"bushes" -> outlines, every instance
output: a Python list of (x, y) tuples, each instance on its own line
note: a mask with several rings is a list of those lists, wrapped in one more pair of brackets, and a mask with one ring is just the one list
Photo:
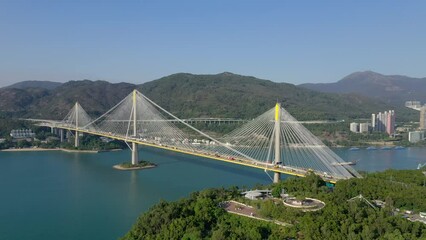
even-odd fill
[[(218, 207), (219, 203), (226, 200), (240, 198), (237, 188), (225, 189), (210, 189), (193, 193), (188, 198), (173, 202), (161, 202), (139, 217), (138, 221), (123, 238), (127, 240), (136, 239), (281, 239), (411, 239), (426, 238), (426, 225), (418, 222), (411, 222), (398, 216), (393, 216), (392, 207), (374, 209), (364, 202), (355, 200), (350, 202), (346, 200), (361, 194), (369, 200), (380, 199), (401, 208), (405, 207), (420, 211), (426, 211), (424, 199), (426, 195), (426, 188), (420, 185), (421, 171), (417, 170), (391, 171), (368, 174), (364, 179), (351, 179), (338, 182), (332, 192), (327, 188), (322, 180), (313, 174), (305, 178), (290, 178), (283, 182), (268, 186), (278, 193), (282, 187), (293, 195), (308, 196), (320, 199), (326, 202), (326, 206), (318, 212), (303, 212), (269, 201), (251, 201), (250, 205), (259, 207), (259, 213), (278, 220), (294, 224), (292, 227), (285, 227), (271, 223), (226, 213), (223, 209)], [(388, 179), (392, 175), (392, 182)]]

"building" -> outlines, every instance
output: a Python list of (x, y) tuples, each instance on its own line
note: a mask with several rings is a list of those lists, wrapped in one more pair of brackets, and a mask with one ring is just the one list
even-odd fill
[(352, 122), (351, 124), (350, 122), (350, 131), (353, 132), (358, 133), (359, 131), (359, 123)]
[(371, 116), (371, 123), (372, 131), (377, 131), (377, 118), (376, 114), (373, 113)]
[(359, 132), (362, 133), (367, 133), (369, 132), (369, 128), (370, 124), (368, 123), (362, 123), (360, 124), (359, 125)]
[(395, 114), (394, 110), (390, 110), (387, 112), (386, 121), (386, 131), (389, 135), (393, 135), (395, 132)]
[(388, 110), (390, 111), (380, 112), (377, 114), (372, 114), (371, 124), (373, 132), (374, 131), (381, 132), (385, 132), (389, 134), (389, 135), (393, 135), (395, 132), (395, 111), (393, 110)]
[(385, 123), (384, 122), (384, 117), (385, 119), (384, 113), (383, 115), (380, 111), (377, 116), (377, 124), (376, 131), (381, 132), (385, 131), (384, 130)]
[(420, 124), (419, 128), (422, 129), (426, 129), (426, 105), (424, 106), (420, 109)]
[(421, 102), (419, 101), (406, 101), (405, 104), (406, 107), (411, 108), (417, 109), (421, 107)]
[(30, 129), (20, 129), (16, 130), (12, 130), (10, 133), (10, 136), (15, 139), (20, 139), (31, 138), (35, 137), (35, 133)]
[(414, 143), (418, 142), (424, 139), (425, 139), (425, 135), (424, 131), (412, 131), (414, 132), (409, 132), (408, 138), (409, 142)]
[(243, 194), (245, 198), (253, 200), (258, 199), (263, 199), (267, 197), (270, 197), (272, 192), (270, 191), (272, 190), (259, 190), (255, 189), (257, 190), (252, 190), (244, 192), (242, 192), (242, 196)]

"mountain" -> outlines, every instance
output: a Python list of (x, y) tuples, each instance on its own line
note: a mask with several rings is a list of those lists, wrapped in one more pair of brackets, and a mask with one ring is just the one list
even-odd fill
[(27, 110), (29, 106), (30, 106), (39, 99), (42, 99), (50, 94), (49, 90), (38, 88), (21, 89), (15, 88), (0, 88), (0, 112), (7, 113), (23, 112)]
[(172, 75), (141, 85), (141, 91), (160, 105), (175, 112), (176, 114), (190, 117), (215, 116), (219, 117), (250, 118), (256, 117), (274, 106), (277, 101), (281, 102), (288, 111), (299, 119), (326, 119), (367, 117), (376, 110), (390, 108), (386, 104), (353, 94), (330, 94), (304, 89), (288, 83), (280, 83), (229, 73), (224, 73), (213, 75), (196, 75), (184, 73)]
[(5, 88), (23, 89), (34, 88), (38, 88), (50, 90), (54, 89), (62, 85), (63, 84), (59, 82), (45, 81), (30, 80), (28, 81), (24, 81), (16, 83), (6, 87)]
[[(179, 73), (139, 85), (124, 83), (111, 83), (104, 81), (92, 81), (88, 80), (67, 82), (52, 90), (30, 88), (26, 89), (4, 88), (0, 89), (0, 112), (19, 117), (43, 118), (62, 119), (77, 100), (91, 116), (98, 116), (111, 108), (135, 88), (164, 108), (181, 118), (198, 117), (225, 117), (249, 119), (256, 117), (274, 106), (278, 100), (293, 115), (300, 120), (321, 119), (334, 119), (368, 117), (373, 112), (382, 111), (393, 107), (388, 104), (355, 94), (341, 94), (323, 93), (303, 88), (287, 83), (277, 83), (252, 77), (228, 73), (224, 73), (213, 75), (197, 75), (186, 73)], [(396, 111), (403, 113), (396, 115), (408, 119), (412, 115), (409, 109), (401, 108)]]
[(354, 93), (378, 99), (391, 104), (402, 106), (406, 101), (415, 100), (426, 102), (426, 78), (415, 78), (398, 75), (384, 75), (370, 71), (363, 72), (355, 72), (334, 83), (325, 83), (313, 84), (311, 83), (299, 85), (300, 86), (308, 89), (330, 93)]
[(77, 101), (82, 105), (85, 110), (93, 116), (99, 116), (115, 105), (131, 92), (137, 85), (126, 83), (118, 83), (114, 84), (104, 81), (97, 81), (83, 80), (81, 81), (70, 81), (53, 90), (50, 91), (48, 95), (42, 97), (34, 100), (32, 103), (27, 106), (27, 111), (24, 116), (34, 116), (34, 118), (47, 118), (62, 119)]

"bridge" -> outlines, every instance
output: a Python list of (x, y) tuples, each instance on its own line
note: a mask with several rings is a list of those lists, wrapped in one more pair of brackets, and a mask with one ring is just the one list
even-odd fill
[[(229, 133), (219, 138), (214, 138), (190, 125), (191, 120), (184, 120), (178, 118), (136, 90), (135, 90), (112, 108), (96, 119), (91, 118), (78, 102), (77, 102), (62, 121), (35, 119), (27, 119), (45, 126), (60, 129), (61, 142), (64, 138), (64, 130), (74, 133), (74, 144), (78, 148), (80, 133), (90, 134), (123, 141), (127, 144), (131, 151), (132, 164), (136, 164), (138, 160), (138, 145), (143, 145), (200, 157), (261, 169), (265, 171), (274, 182), (279, 182), (282, 174), (303, 177), (310, 173), (317, 174), (328, 182), (334, 183), (342, 179), (348, 179), (354, 177), (360, 178), (361, 175), (330, 149), (293, 117), (279, 104), (253, 120), (246, 122), (241, 126)], [(269, 175), (269, 171), (273, 173), (273, 178)]]

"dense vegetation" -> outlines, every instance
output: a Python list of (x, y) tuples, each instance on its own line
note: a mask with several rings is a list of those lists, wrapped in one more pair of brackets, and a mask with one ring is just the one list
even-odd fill
[(152, 163), (147, 161), (141, 160), (136, 164), (132, 164), (131, 162), (124, 162), (120, 164), (120, 167), (125, 168), (131, 168), (138, 167), (140, 168), (150, 166), (154, 166), (156, 165)]
[[(227, 117), (249, 119), (256, 117), (273, 107), (278, 100), (293, 116), (300, 120), (325, 119), (338, 119), (370, 117), (372, 112), (383, 111), (392, 107), (382, 102), (358, 95), (350, 94), (334, 94), (317, 92), (285, 83), (276, 83), (251, 77), (238, 75), (230, 73), (225, 73), (214, 75), (197, 75), (180, 73), (142, 84), (139, 89), (158, 104), (182, 117)], [(406, 120), (413, 116), (414, 111), (398, 107), (397, 112), (401, 113), (399, 117)]]
[[(291, 178), (278, 184), (266, 186), (276, 192), (285, 191), (297, 196), (305, 196), (317, 198), (323, 200), (327, 205), (319, 212), (303, 212), (275, 203), (271, 200), (261, 201), (243, 200), (237, 188), (223, 189), (210, 189), (194, 193), (187, 198), (174, 202), (161, 202), (139, 217), (136, 223), (123, 239), (251, 239), (420, 239), (426, 238), (426, 224), (408, 221), (395, 212), (394, 208), (406, 209), (418, 211), (426, 211), (426, 205), (424, 198), (426, 191), (424, 184), (425, 177), (420, 170), (411, 170), (397, 171), (392, 170), (384, 172), (368, 174), (362, 179), (353, 179), (338, 182), (334, 188), (330, 188), (319, 178), (314, 175), (303, 178)], [(259, 213), (266, 217), (293, 224), (290, 228), (266, 222), (230, 214), (218, 206), (221, 201), (236, 199), (250, 204), (259, 208)], [(366, 203), (358, 200), (347, 201), (360, 194), (369, 200), (376, 199), (386, 201), (386, 207), (374, 209)]]
[(371, 113), (396, 108), (398, 120), (414, 120), (418, 118), (418, 113), (398, 106), (394, 107), (379, 101), (353, 94), (342, 94), (322, 93), (285, 83), (276, 83), (251, 77), (227, 73), (212, 75), (197, 75), (180, 73), (139, 85), (124, 83), (113, 84), (103, 81), (71, 81), (51, 89), (35, 88), (0, 88), (0, 112), (7, 113), (17, 117), (48, 118), (62, 119), (77, 100), (91, 116), (98, 116), (112, 107), (133, 90), (137, 88), (154, 101), (180, 118), (201, 117), (225, 117), (251, 119), (273, 107), (277, 101), (281, 102), (295, 117), (301, 120), (322, 119), (339, 119), (369, 117)]

